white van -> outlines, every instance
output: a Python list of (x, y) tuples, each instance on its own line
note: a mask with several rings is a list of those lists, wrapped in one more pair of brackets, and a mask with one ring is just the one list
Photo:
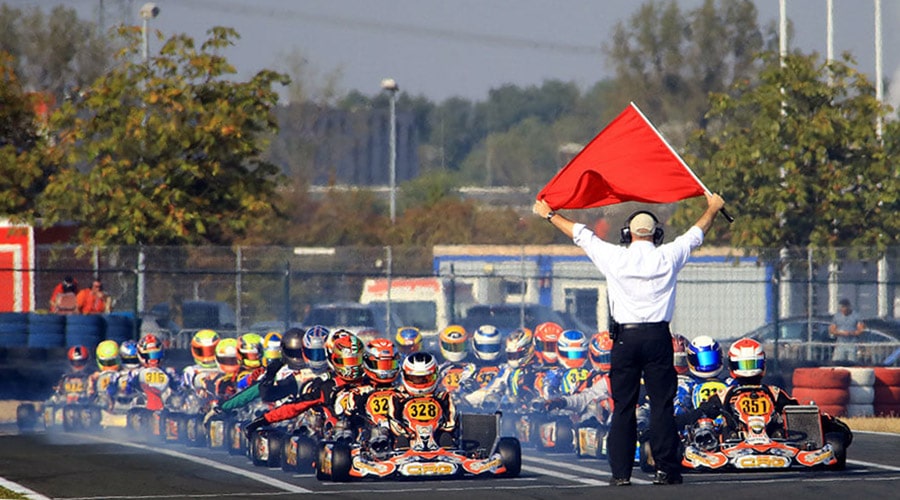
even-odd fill
[[(434, 277), (426, 278), (400, 278), (391, 280), (390, 291), (391, 310), (399, 316), (404, 325), (418, 328), (424, 336), (434, 335), (453, 322), (460, 322), (466, 308), (474, 304), (471, 284), (462, 282)], [(365, 279), (359, 303), (386, 305), (388, 300), (388, 280), (385, 278)]]

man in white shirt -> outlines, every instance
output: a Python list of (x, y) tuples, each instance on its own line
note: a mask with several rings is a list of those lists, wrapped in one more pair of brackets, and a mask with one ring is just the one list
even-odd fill
[(580, 246), (598, 269), (606, 276), (612, 323), (609, 331), (615, 336), (611, 359), (610, 382), (614, 408), (607, 445), (612, 477), (610, 484), (617, 486), (629, 485), (637, 436), (635, 411), (642, 375), (651, 406), (650, 443), (657, 471), (653, 484), (680, 484), (682, 480), (677, 432), (674, 417), (673, 399), (677, 389), (677, 377), (673, 365), (673, 351), (669, 323), (673, 315), (677, 272), (687, 263), (692, 250), (700, 246), (717, 213), (724, 205), (724, 200), (717, 194), (707, 194), (707, 209), (693, 227), (670, 243), (662, 245), (663, 231), (655, 216), (643, 211), (633, 214), (622, 229), (622, 247), (603, 241), (583, 224), (576, 223), (558, 214), (543, 200), (535, 201), (533, 212), (546, 219)]

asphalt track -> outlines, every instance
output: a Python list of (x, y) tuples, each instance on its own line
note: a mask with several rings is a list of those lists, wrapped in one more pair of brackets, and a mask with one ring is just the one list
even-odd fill
[(218, 451), (136, 440), (124, 441), (124, 434), (39, 433), (20, 436), (12, 425), (0, 428), (0, 486), (31, 491), (31, 498), (144, 500), (151, 499), (330, 498), (420, 500), (530, 499), (629, 498), (720, 498), (724, 499), (761, 498), (897, 498), (900, 487), (900, 435), (857, 433), (848, 454), (848, 465), (846, 471), (790, 471), (731, 473), (688, 473), (682, 486), (655, 486), (636, 467), (632, 487), (608, 487), (609, 469), (605, 461), (577, 458), (572, 455), (542, 453), (524, 448), (522, 476), (514, 479), (468, 479), (417, 481), (370, 481), (338, 484), (317, 481), (312, 474), (287, 474), (278, 469), (254, 467), (247, 458)]

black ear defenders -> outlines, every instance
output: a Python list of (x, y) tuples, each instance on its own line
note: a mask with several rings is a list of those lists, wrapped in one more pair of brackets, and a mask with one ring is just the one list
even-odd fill
[(620, 243), (625, 244), (630, 244), (632, 241), (632, 236), (630, 228), (630, 224), (633, 219), (640, 214), (647, 214), (653, 219), (654, 225), (652, 239), (655, 246), (662, 244), (664, 237), (664, 231), (655, 215), (648, 211), (641, 210), (635, 212), (628, 217), (620, 231)]

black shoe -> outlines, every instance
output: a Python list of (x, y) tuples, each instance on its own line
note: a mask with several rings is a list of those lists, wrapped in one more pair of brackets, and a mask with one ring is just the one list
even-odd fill
[(683, 484), (683, 478), (681, 474), (670, 474), (663, 471), (657, 471), (653, 480), (653, 485), (666, 485)]
[(627, 486), (631, 485), (631, 483), (630, 478), (620, 478), (612, 477), (609, 482), (610, 486)]

